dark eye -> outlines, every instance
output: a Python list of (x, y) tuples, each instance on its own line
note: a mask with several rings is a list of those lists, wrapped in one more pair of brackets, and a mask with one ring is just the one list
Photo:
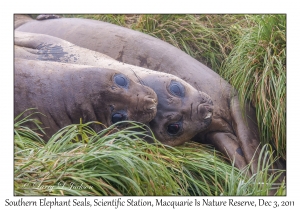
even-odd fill
[(174, 124), (169, 124), (167, 130), (169, 134), (174, 135), (178, 133), (180, 131), (181, 127), (181, 123), (172, 123)]
[(183, 97), (184, 97), (185, 94), (184, 87), (181, 83), (176, 81), (172, 81), (169, 87), (170, 92), (174, 95), (176, 96)]
[(119, 112), (112, 115), (112, 122), (113, 124), (119, 122), (119, 121), (123, 121), (127, 119), (127, 115), (125, 113), (121, 113)]
[(127, 78), (123, 75), (122, 74), (118, 74), (114, 76), (114, 81), (118, 86), (123, 87), (128, 87), (128, 82)]

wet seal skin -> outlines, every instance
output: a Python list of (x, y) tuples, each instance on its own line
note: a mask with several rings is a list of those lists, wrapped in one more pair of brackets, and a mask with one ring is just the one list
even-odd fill
[[(261, 150), (258, 128), (256, 118), (255, 109), (250, 104), (246, 102), (244, 108), (240, 105), (237, 92), (233, 87), (215, 72), (209, 68), (177, 48), (163, 41), (146, 34), (108, 23), (95, 20), (75, 18), (59, 18), (61, 19), (44, 20), (40, 21), (34, 20), (25, 23), (16, 29), (18, 31), (46, 34), (60, 38), (82, 47), (105, 54), (121, 62), (175, 75), (188, 83), (198, 90), (207, 93), (211, 98), (214, 104), (214, 108), (211, 125), (204, 131), (198, 133), (193, 139), (195, 141), (209, 143), (213, 145), (232, 160), (235, 160), (235, 166), (241, 169), (252, 161), (251, 173), (257, 172), (259, 154)], [(284, 165), (275, 163), (274, 168), (285, 169)]]
[(31, 108), (38, 108), (30, 112), (26, 112), (27, 115), (33, 112), (42, 112), (46, 117), (40, 114), (33, 115), (40, 121), (41, 121), (48, 138), (60, 129), (71, 124), (78, 124), (81, 117), (83, 123), (93, 121), (98, 121), (104, 124), (105, 126), (93, 124), (95, 130), (99, 131), (104, 128), (120, 121), (131, 120), (147, 123), (153, 119), (156, 114), (157, 106), (157, 96), (153, 90), (134, 81), (128, 76), (116, 70), (103, 68), (71, 64), (15, 58), (14, 79), (14, 115), (16, 116), (25, 110)]
[(103, 54), (80, 47), (61, 39), (47, 35), (30, 33), (15, 31), (15, 57), (37, 60), (46, 60), (60, 62), (81, 64), (95, 66), (103, 68), (110, 68), (118, 70), (134, 79), (137, 82), (149, 87), (154, 90), (157, 95), (158, 100), (157, 113), (153, 120), (149, 123), (151, 129), (158, 140), (165, 144), (173, 146), (179, 145), (189, 140), (200, 131), (204, 130), (210, 125), (213, 114), (213, 105), (212, 101), (208, 95), (202, 92), (198, 91), (190, 85), (181, 79), (173, 75), (154, 71), (140, 67), (126, 64), (115, 60)]

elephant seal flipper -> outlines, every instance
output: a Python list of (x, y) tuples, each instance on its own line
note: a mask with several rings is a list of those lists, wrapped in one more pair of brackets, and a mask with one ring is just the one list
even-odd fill
[(216, 132), (212, 132), (212, 133), (207, 134), (207, 141), (215, 145), (216, 145), (216, 149), (227, 155), (231, 161), (232, 162), (234, 162), (235, 166), (240, 169), (243, 169), (247, 167), (247, 162), (242, 151), (238, 142), (236, 136), (233, 135), (229, 133)]
[(248, 162), (252, 162), (252, 171), (256, 171), (258, 166), (258, 161), (260, 152), (260, 148), (258, 145), (261, 143), (259, 142), (258, 129), (256, 119), (250, 118), (248, 117), (253, 115), (254, 110), (250, 107), (246, 106), (244, 112), (244, 116), (243, 116), (238, 97), (237, 95), (232, 98), (231, 103), (231, 107), (230, 105), (233, 121), (233, 127), (240, 145), (242, 148), (245, 154), (245, 158)]

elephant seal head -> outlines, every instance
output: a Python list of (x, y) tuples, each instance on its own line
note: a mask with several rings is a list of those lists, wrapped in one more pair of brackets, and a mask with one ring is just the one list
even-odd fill
[[(157, 109), (157, 96), (152, 89), (136, 82), (128, 75), (116, 70), (83, 65), (31, 60), (15, 58), (14, 102), (15, 112), (16, 116), (25, 110), (31, 108), (35, 108), (48, 117), (41, 117), (40, 120), (46, 128), (45, 131), (49, 137), (60, 129), (70, 124), (78, 124), (81, 117), (83, 123), (93, 121), (98, 121), (107, 126), (109, 126), (120, 121), (130, 120), (147, 123), (155, 117)], [(96, 130), (101, 130), (101, 126)]]
[(159, 72), (155, 72), (151, 71), (148, 75), (143, 77), (143, 80), (147, 86), (151, 87), (156, 93), (158, 97), (157, 113), (153, 120), (149, 124), (156, 138), (164, 144), (172, 146), (180, 145), (189, 140), (198, 133), (206, 129), (212, 123), (213, 107), (213, 103), (210, 97), (205, 93), (198, 91), (185, 81), (175, 76)]

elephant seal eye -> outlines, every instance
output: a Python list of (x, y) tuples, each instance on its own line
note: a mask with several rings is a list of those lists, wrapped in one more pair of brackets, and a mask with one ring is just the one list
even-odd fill
[(123, 121), (127, 119), (127, 115), (125, 113), (117, 112), (119, 113), (114, 113), (112, 116), (112, 122), (113, 124), (119, 122), (119, 121)]
[(114, 81), (117, 85), (121, 87), (126, 88), (128, 87), (128, 82), (127, 78), (123, 75), (122, 74), (118, 74), (114, 76)]
[(168, 133), (172, 135), (174, 135), (178, 133), (180, 131), (181, 127), (181, 123), (172, 123), (174, 124), (169, 124), (167, 128)]
[(175, 81), (171, 81), (171, 84), (169, 86), (169, 90), (171, 93), (172, 94), (179, 97), (184, 97), (185, 93), (185, 90), (183, 85), (179, 82)]

